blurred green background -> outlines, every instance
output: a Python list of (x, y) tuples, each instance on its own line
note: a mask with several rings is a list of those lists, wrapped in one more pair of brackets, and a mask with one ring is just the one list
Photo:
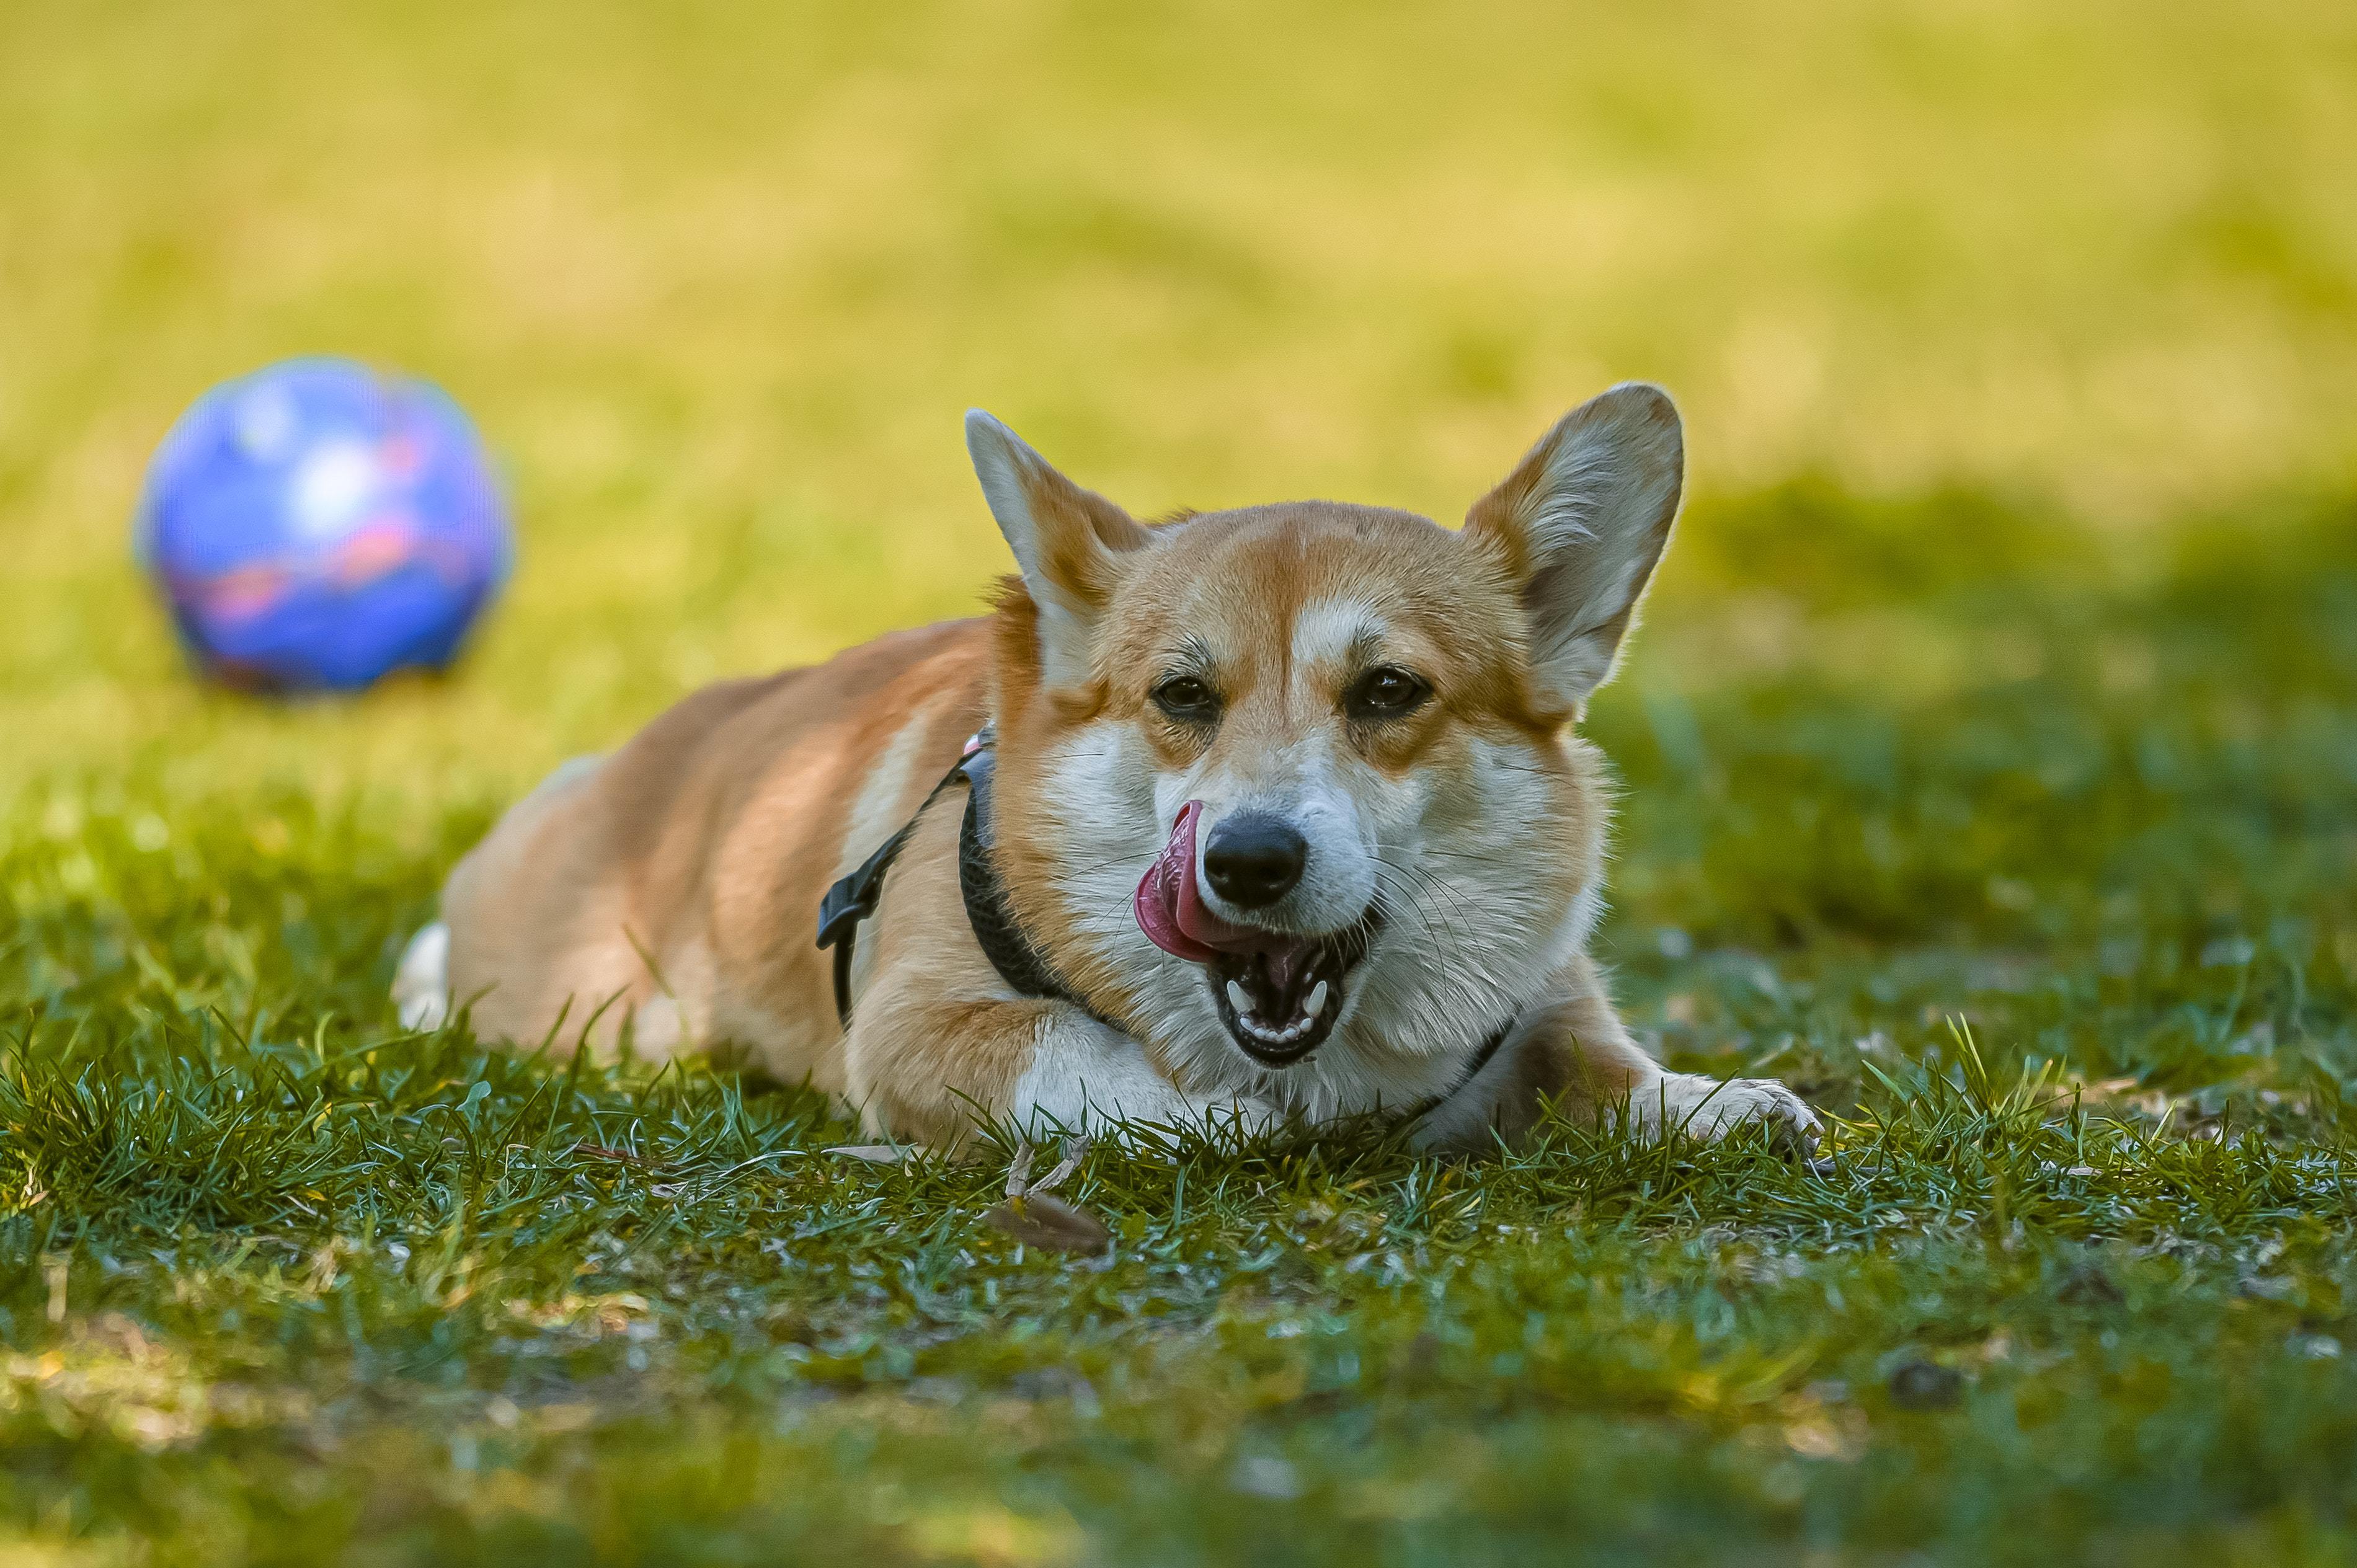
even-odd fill
[[(1318, 494), (1409, 505), (1452, 522), (1559, 410), (1622, 377), (1668, 383), (1690, 418), (1694, 500), (1645, 660), (1672, 673), (1680, 633), (1739, 615), (1756, 658), (1791, 605), (1874, 568), (1805, 525), (1721, 528), (1728, 511), (1793, 483), (1869, 504), (1981, 493), (2099, 546), (2104, 572), (2134, 571), (2158, 525), (2357, 485), (2357, 12), (2335, 0), (1712, 5), (1093, 5), (153, 4), (0, 5), (0, 540), (12, 592), (0, 633), (0, 787), (151, 764), (176, 788), (273, 778), (439, 799), (503, 796), (570, 751), (610, 744), (677, 693), (718, 675), (813, 659), (888, 626), (968, 611), (1005, 558), (966, 470), (956, 417), (984, 403), (1082, 478), (1143, 510)], [(287, 712), (199, 692), (128, 564), (127, 530), (145, 460), (177, 413), (210, 383), (288, 354), (354, 353), (440, 381), (468, 407), (507, 462), (522, 531), (521, 575), (457, 683)], [(1914, 514), (1891, 526), (1917, 572), (1983, 542)]]

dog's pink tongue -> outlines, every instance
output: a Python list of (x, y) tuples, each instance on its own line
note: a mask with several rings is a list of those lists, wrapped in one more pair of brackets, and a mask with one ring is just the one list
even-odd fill
[(1207, 962), (1221, 952), (1245, 953), (1265, 950), (1273, 944), (1270, 934), (1235, 926), (1219, 917), (1202, 904), (1194, 875), (1196, 831), (1202, 809), (1200, 801), (1189, 801), (1181, 808), (1167, 846), (1139, 883), (1135, 898), (1135, 916), (1142, 929), (1159, 948), (1189, 961)]

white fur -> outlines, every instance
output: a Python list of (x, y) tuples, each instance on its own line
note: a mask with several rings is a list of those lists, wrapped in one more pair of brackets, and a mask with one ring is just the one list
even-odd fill
[(1632, 1130), (1645, 1139), (1659, 1136), (1664, 1129), (1714, 1141), (1740, 1124), (1758, 1120), (1800, 1134), (1818, 1132), (1819, 1122), (1803, 1101), (1790, 1089), (1775, 1080), (1746, 1079), (1721, 1080), (1700, 1075), (1664, 1072), (1631, 1092), (1627, 1110)]
[(1590, 883), (1577, 894), (1555, 934), (1553, 944), (1556, 964), (1567, 962), (1585, 949), (1605, 912), (1605, 902), (1600, 886)]
[(1282, 1117), (1275, 1106), (1249, 1096), (1187, 1095), (1156, 1068), (1137, 1042), (1082, 1014), (1059, 1009), (1041, 1028), (1030, 1063), (1014, 1086), (1010, 1112), (1026, 1135), (1038, 1139), (1061, 1133), (1100, 1132), (1125, 1122), (1163, 1128), (1185, 1128), (1244, 1139), (1266, 1133)]
[(692, 1048), (697, 1043), (681, 1003), (668, 993), (660, 993), (632, 1009), (630, 1018), (631, 1049), (643, 1059), (661, 1060)]
[(1291, 638), (1292, 660), (1297, 668), (1332, 664), (1344, 660), (1354, 647), (1366, 640), (1380, 641), (1388, 627), (1374, 607), (1358, 599), (1330, 596), (1304, 604), (1297, 614)]
[(1592, 916), (1592, 889), (1575, 894), (1534, 874), (1546, 856), (1534, 857), (1535, 843), (1580, 829), (1600, 834), (1601, 822), (1572, 823), (1553, 820), (1548, 788), (1534, 758), (1522, 746), (1476, 741), (1470, 768), (1457, 777), (1419, 779), (1417, 793), (1395, 803), (1402, 816), (1383, 825), (1383, 886), (1393, 918), (1353, 986), (1390, 1038), (1442, 1040), (1468, 1051), (1527, 1003), (1577, 948), (1570, 939)]
[(441, 1028), (449, 1014), (447, 978), (450, 938), (448, 927), (438, 919), (420, 929), (406, 945), (397, 968), (391, 993), (403, 1028), (425, 1032)]

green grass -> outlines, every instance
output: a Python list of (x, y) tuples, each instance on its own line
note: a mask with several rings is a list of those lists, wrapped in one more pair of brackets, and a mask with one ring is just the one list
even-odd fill
[[(2357, 531), (2345, 506), (2276, 521), (2264, 553), (2246, 525), (2184, 531), (2135, 575), (2007, 558), (1913, 570), (1889, 542), (1932, 529), (1790, 493), (1726, 524), (1891, 568), (1868, 595), (1760, 574), (1797, 651), (1727, 673), (1720, 646), (1762, 608), (1662, 619), (1637, 674), (1596, 715), (1629, 783), (1611, 954), (1632, 1016), (1682, 1066), (1782, 1073), (1843, 1118), (1822, 1173), (1752, 1143), (1649, 1149), (1563, 1129), (1525, 1156), (1473, 1167), (1415, 1160), (1373, 1136), (1167, 1161), (1093, 1151), (1076, 1191), (1117, 1233), (1109, 1266), (1027, 1251), (983, 1224), (1006, 1164), (884, 1169), (821, 1152), (854, 1133), (808, 1096), (695, 1071), (546, 1065), (393, 1029), (381, 994), (393, 950), (482, 811), (453, 810), (425, 850), (367, 807), (286, 789), (188, 799), (136, 776), (29, 795), (7, 825), (10, 1041), (0, 1079), (2, 1518), (29, 1543), (141, 1561), (759, 1562), (854, 1553), (877, 1561), (1017, 1562), (1792, 1560), (2346, 1561), (2357, 1487)], [(1911, 661), (1845, 662), (1905, 628)]]
[[(2344, 5), (1310, 7), (177, 5), (0, 7), (0, 1563), (696, 1563), (2351, 1562), (2357, 1550), (2357, 37)], [(1107, 1265), (1026, 1251), (985, 1224), (1006, 1163), (887, 1169), (823, 1153), (855, 1134), (810, 1097), (701, 1070), (545, 1064), (395, 1029), (383, 988), (447, 864), (530, 780), (696, 684), (968, 607), (1004, 560), (957, 449), (956, 413), (987, 403), (1084, 478), (1146, 510), (1321, 492), (1457, 514), (1561, 408), (1614, 377), (1648, 374), (1678, 391), (1694, 429), (1695, 499), (1631, 667), (1592, 717), (1626, 784), (1604, 951), (1632, 1023), (1683, 1068), (1785, 1076), (1837, 1121), (1824, 1171), (1749, 1143), (1646, 1149), (1565, 1129), (1511, 1161), (1419, 1163), (1372, 1133), (1255, 1153), (1092, 1154), (1071, 1190), (1117, 1233)], [(380, 355), (449, 384), (507, 459), (522, 529), (522, 572), (464, 670), (343, 704), (255, 705), (190, 683), (124, 557), (141, 464), (174, 413), (211, 379), (320, 348)]]

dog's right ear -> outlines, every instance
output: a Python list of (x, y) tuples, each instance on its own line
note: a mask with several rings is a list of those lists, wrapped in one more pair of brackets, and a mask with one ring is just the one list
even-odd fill
[(1071, 482), (999, 421), (977, 408), (964, 417), (969, 453), (987, 502), (1019, 565), (1024, 586), (1037, 609), (1042, 677), (1049, 687), (1077, 687), (1088, 679), (1095, 631), (1119, 576), (1118, 554), (1147, 542), (1147, 531), (1114, 503)]

